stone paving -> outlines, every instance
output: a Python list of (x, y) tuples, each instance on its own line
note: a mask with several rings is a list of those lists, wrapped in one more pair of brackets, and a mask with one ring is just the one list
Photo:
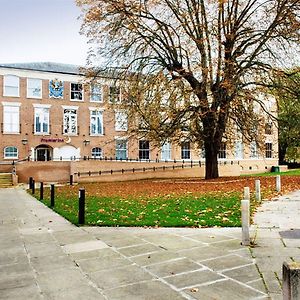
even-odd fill
[[(23, 189), (0, 189), (0, 299), (107, 299), (138, 300), (161, 299), (165, 300), (194, 299), (279, 299), (281, 293), (280, 284), (281, 273), (280, 268), (284, 260), (300, 259), (299, 247), (300, 239), (296, 240), (294, 233), (300, 234), (297, 230), (291, 231), (291, 226), (300, 228), (291, 218), (288, 223), (282, 216), (284, 210), (287, 220), (289, 208), (279, 209), (280, 204), (295, 198), (299, 193), (288, 200), (284, 198), (279, 201), (264, 203), (255, 220), (259, 227), (253, 227), (252, 235), (256, 234), (257, 247), (251, 249), (241, 246), (241, 228), (213, 228), (209, 229), (161, 228), (157, 229), (131, 228), (76, 227), (30, 196)], [(284, 231), (268, 222), (275, 218), (279, 222), (277, 226), (286, 226)], [(297, 218), (296, 204), (292, 215)]]

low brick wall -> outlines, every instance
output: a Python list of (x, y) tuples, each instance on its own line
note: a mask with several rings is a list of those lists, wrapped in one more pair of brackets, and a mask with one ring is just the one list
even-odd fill
[(247, 160), (242, 160), (240, 164), (240, 173), (243, 174), (255, 174), (259, 173), (270, 172), (273, 165), (274, 166), (278, 166), (278, 159), (252, 159)]
[(16, 169), (18, 177), (20, 183), (27, 183), (29, 177), (33, 177), (36, 182), (68, 182), (70, 177), (70, 162), (61, 162), (49, 161), (45, 162), (39, 161), (30, 161), (28, 162), (22, 162), (17, 164)]
[(0, 173), (11, 173), (13, 168), (13, 166), (10, 162), (10, 164), (0, 164)]

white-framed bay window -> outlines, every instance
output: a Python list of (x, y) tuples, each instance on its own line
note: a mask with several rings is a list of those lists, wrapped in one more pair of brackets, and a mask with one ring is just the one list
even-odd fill
[(250, 144), (250, 152), (249, 156), (251, 159), (255, 159), (259, 158), (258, 150), (258, 146), (256, 141), (252, 141)]
[(4, 75), (3, 82), (3, 96), (14, 97), (18, 97), (20, 96), (19, 91), (19, 85), (20, 81), (18, 76), (12, 75)]
[(34, 108), (34, 133), (37, 134), (50, 134), (50, 109), (51, 105), (41, 104), (33, 104)]
[(243, 159), (244, 157), (244, 146), (242, 141), (238, 140), (239, 141), (235, 141), (235, 159)]
[(42, 81), (41, 79), (31, 78), (27, 78), (27, 98), (34, 98), (41, 99), (42, 97)]
[(102, 135), (104, 134), (103, 119), (103, 109), (92, 107), (89, 108), (90, 112), (90, 135), (93, 136)]
[(78, 106), (62, 106), (63, 108), (63, 134), (68, 135), (77, 135), (78, 133), (78, 128), (77, 124), (78, 124), (77, 120), (78, 116)]
[(127, 131), (128, 129), (128, 116), (126, 112), (127, 111), (121, 110), (116, 110), (115, 113), (115, 130), (118, 131)]
[(2, 130), (4, 134), (19, 134), (20, 132), (20, 109), (21, 103), (15, 102), (2, 102), (3, 108), (3, 125)]

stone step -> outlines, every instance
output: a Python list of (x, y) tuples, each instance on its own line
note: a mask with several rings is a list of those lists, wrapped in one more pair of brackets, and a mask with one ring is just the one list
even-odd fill
[(4, 188), (11, 187), (13, 186), (12, 179), (12, 174), (10, 173), (0, 173), (0, 188)]

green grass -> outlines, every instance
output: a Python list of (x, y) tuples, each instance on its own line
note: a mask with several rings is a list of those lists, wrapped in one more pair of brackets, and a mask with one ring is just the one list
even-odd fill
[[(166, 196), (151, 198), (140, 197), (136, 198), (102, 197), (86, 196), (86, 206), (85, 225), (111, 226), (148, 226), (171, 227), (197, 227), (228, 226), (230, 227), (241, 226), (240, 219), (240, 205), (241, 193), (226, 193), (225, 195), (220, 193), (212, 193), (204, 195)], [(61, 193), (56, 195), (54, 210), (74, 224), (78, 224), (78, 197)], [(49, 189), (45, 189), (45, 198), (42, 202), (50, 206)], [(254, 208), (256, 203), (251, 206)]]
[(274, 176), (278, 175), (287, 176), (295, 176), (300, 175), (300, 169), (294, 169), (284, 172), (271, 172), (255, 174), (251, 174), (243, 175), (244, 176), (249, 177), (260, 176), (258, 177)]

